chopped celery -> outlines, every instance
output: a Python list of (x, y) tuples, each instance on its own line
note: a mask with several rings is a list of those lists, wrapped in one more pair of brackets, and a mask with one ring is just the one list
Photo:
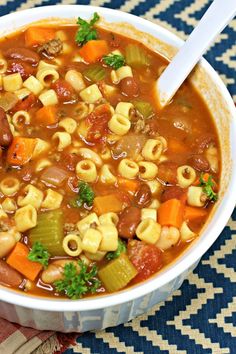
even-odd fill
[(122, 253), (119, 257), (113, 260), (106, 265), (98, 271), (98, 276), (104, 285), (107, 291), (112, 292), (117, 291), (123, 288), (137, 275), (137, 271), (125, 253)]
[(91, 81), (96, 82), (103, 80), (105, 78), (106, 74), (105, 70), (101, 65), (95, 64), (96, 65), (89, 66), (83, 73), (86, 78)]
[(60, 209), (55, 210), (39, 214), (38, 216), (37, 225), (35, 228), (31, 229), (29, 233), (29, 238), (32, 245), (36, 242), (40, 242), (44, 248), (48, 250), (49, 253), (53, 256), (59, 256), (66, 255), (62, 246), (62, 241), (64, 236), (63, 229), (63, 214)]
[(140, 46), (136, 44), (130, 44), (126, 46), (125, 54), (126, 64), (131, 66), (132, 67), (136, 68), (144, 66), (149, 66), (150, 64), (150, 58), (146, 52)]
[(144, 119), (147, 119), (149, 118), (154, 114), (152, 105), (149, 102), (145, 101), (137, 100), (132, 102), (135, 108), (141, 115)]

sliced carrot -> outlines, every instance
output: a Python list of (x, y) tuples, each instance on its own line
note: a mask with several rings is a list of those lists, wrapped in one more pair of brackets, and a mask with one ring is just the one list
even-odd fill
[(100, 59), (101, 58), (109, 52), (109, 48), (107, 42), (104, 40), (91, 40), (87, 42), (79, 51), (80, 56), (88, 63), (93, 63)]
[(22, 242), (17, 242), (17, 243), (13, 250), (9, 256), (6, 261), (10, 266), (18, 271), (31, 281), (34, 281), (37, 276), (42, 269), (43, 268), (41, 264), (37, 262), (33, 262), (28, 259), (29, 250), (28, 250), (27, 246), (21, 243)]
[(34, 27), (29, 27), (25, 32), (25, 45), (29, 47), (39, 45), (47, 42), (55, 38), (55, 30), (51, 28), (37, 27), (36, 27), (32, 26)]
[(188, 146), (183, 142), (175, 138), (169, 138), (168, 141), (168, 145), (167, 143), (168, 149), (168, 153), (179, 154), (183, 154), (188, 152)]
[(55, 124), (58, 120), (57, 113), (57, 108), (54, 106), (44, 106), (37, 111), (35, 115), (35, 121), (41, 125), (46, 126)]
[(140, 183), (136, 180), (130, 180), (122, 177), (118, 177), (118, 186), (122, 189), (128, 192), (134, 193), (138, 190)]
[(184, 208), (183, 204), (180, 200), (176, 199), (170, 199), (163, 203), (162, 203), (158, 209), (158, 221), (160, 225), (165, 226), (173, 226), (179, 229), (181, 225), (183, 220), (183, 214)]
[(30, 138), (20, 137), (16, 137), (15, 136), (8, 150), (7, 155), (7, 163), (11, 165), (21, 166), (27, 163), (32, 157), (36, 144), (36, 139)]
[(184, 212), (184, 220), (186, 220), (190, 221), (199, 219), (203, 218), (207, 216), (207, 211), (204, 209), (196, 207), (186, 206), (185, 205)]
[(109, 194), (111, 195), (101, 196), (95, 197), (94, 202), (94, 208), (96, 212), (100, 215), (109, 212), (120, 212), (123, 208), (123, 204), (117, 194)]

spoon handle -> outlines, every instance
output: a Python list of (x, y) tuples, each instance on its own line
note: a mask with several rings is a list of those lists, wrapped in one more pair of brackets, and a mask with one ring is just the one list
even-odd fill
[(235, 15), (236, 13), (236, 0), (214, 0), (213, 2), (201, 19), (197, 27), (192, 32), (185, 43), (159, 78), (156, 85), (157, 93), (161, 107), (163, 107), (169, 102), (183, 82), (199, 60), (203, 54), (213, 41), (217, 35), (221, 32)]

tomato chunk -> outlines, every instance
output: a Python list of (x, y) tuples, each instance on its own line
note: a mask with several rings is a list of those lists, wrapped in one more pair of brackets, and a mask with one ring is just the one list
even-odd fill
[(111, 112), (108, 104), (103, 104), (99, 106), (91, 113), (90, 113), (86, 119), (86, 121), (90, 126), (87, 137), (87, 140), (92, 142), (96, 142), (101, 141), (108, 132), (108, 121), (110, 120), (111, 116)]
[(162, 254), (161, 250), (156, 247), (155, 245), (151, 245), (147, 244), (142, 241), (134, 240), (130, 240), (128, 243), (128, 255), (130, 260), (136, 268), (138, 272), (137, 276), (136, 276), (132, 282), (135, 283), (142, 281), (148, 278), (153, 274), (157, 272), (162, 266)]
[(33, 106), (36, 104), (37, 100), (36, 96), (32, 93), (30, 93), (26, 98), (18, 102), (17, 103), (14, 107), (13, 110), (14, 112), (22, 110), (26, 110), (27, 111)]

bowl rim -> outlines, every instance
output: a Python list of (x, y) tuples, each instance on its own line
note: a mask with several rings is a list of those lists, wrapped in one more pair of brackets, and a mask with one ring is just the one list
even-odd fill
[[(166, 285), (182, 274), (186, 273), (191, 266), (199, 261), (202, 256), (211, 246), (223, 229), (227, 221), (230, 217), (235, 205), (234, 195), (236, 195), (236, 162), (232, 161), (232, 175), (227, 189), (220, 204), (216, 210), (211, 220), (201, 236), (205, 235), (203, 243), (201, 240), (190, 247), (183, 257), (179, 257), (174, 261), (170, 267), (148, 280), (125, 290), (112, 294), (77, 300), (63, 300), (39, 297), (33, 295), (23, 294), (5, 287), (0, 287), (0, 300), (4, 302), (31, 309), (55, 312), (85, 311), (102, 309), (118, 305), (129, 302), (146, 295), (161, 287)], [(160, 39), (176, 47), (180, 47), (184, 42), (179, 37), (159, 25), (134, 15), (117, 10), (101, 7), (85, 5), (54, 5), (52, 6), (43, 6), (12, 13), (1, 17), (1, 23), (7, 23), (9, 30), (12, 22), (22, 17), (29, 18), (33, 14), (38, 15), (38, 19), (50, 18), (53, 13), (53, 18), (70, 18), (64, 13), (82, 13), (82, 16), (91, 14), (96, 11), (106, 18), (111, 22), (127, 22), (134, 26), (139, 30), (150, 33), (157, 32)], [(231, 127), (231, 153), (236, 150), (236, 141), (232, 138), (236, 136), (236, 109), (232, 99), (226, 87), (217, 73), (203, 57), (198, 64), (208, 73), (220, 91), (228, 105), (228, 109), (232, 118)]]

